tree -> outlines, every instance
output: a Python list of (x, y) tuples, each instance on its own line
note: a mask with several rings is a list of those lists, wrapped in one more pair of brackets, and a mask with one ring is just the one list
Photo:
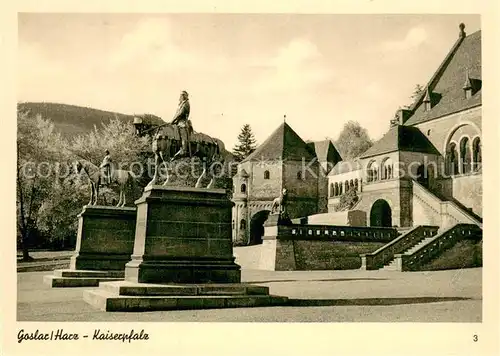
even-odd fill
[(411, 96), (409, 97), (410, 101), (411, 101), (409, 105), (405, 105), (404, 107), (405, 109), (409, 109), (414, 102), (419, 98), (424, 91), (425, 89), (422, 85), (418, 84), (416, 84), (413, 90), (413, 92)]
[(238, 144), (234, 147), (233, 152), (235, 156), (237, 161), (242, 161), (252, 153), (256, 148), (256, 141), (253, 133), (249, 124), (245, 124), (242, 128), (240, 133), (238, 136)]
[(61, 159), (61, 152), (63, 152), (64, 141), (59, 134), (55, 132), (53, 123), (38, 116), (34, 117), (28, 113), (18, 112), (17, 117), (18, 130), (17, 135), (17, 164), (16, 191), (17, 228), (21, 243), (24, 261), (32, 260), (29, 254), (29, 247), (38, 231), (37, 226), (42, 206), (45, 200), (50, 199), (53, 185), (58, 183), (58, 163)]
[(352, 209), (357, 203), (359, 199), (359, 198), (355, 189), (349, 189), (349, 190), (340, 196), (339, 203), (334, 206), (334, 210), (337, 212), (342, 211), (347, 211)]
[(373, 143), (368, 134), (367, 130), (361, 126), (358, 122), (350, 121), (345, 124), (338, 138), (335, 142), (335, 146), (339, 152), (344, 161), (351, 160), (357, 157), (363, 153), (373, 145)]

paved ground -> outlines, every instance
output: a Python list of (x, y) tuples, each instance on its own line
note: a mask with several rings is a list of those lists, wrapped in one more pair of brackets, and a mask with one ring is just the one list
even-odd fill
[(389, 271), (307, 271), (277, 272), (250, 270), (242, 270), (242, 281), (269, 286), (272, 294), (288, 296), (292, 299), (292, 305), (283, 307), (154, 312), (132, 313), (108, 313), (97, 310), (84, 302), (82, 298), (83, 290), (92, 288), (52, 289), (42, 283), (43, 276), (51, 272), (32, 272), (18, 273), (18, 302), (17, 313), (19, 321), (161, 321), (288, 322), (390, 322), (394, 321), (409, 322), (482, 322), (482, 268), (449, 271), (401, 273)]

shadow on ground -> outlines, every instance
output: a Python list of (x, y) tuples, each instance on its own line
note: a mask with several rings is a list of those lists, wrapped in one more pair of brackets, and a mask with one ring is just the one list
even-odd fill
[(431, 303), (444, 302), (459, 301), (472, 300), (472, 298), (452, 297), (409, 297), (407, 298), (372, 298), (350, 299), (289, 299), (285, 306), (302, 306), (306, 307), (317, 306), (362, 306), (366, 305), (377, 306), (390, 305), (413, 304)]

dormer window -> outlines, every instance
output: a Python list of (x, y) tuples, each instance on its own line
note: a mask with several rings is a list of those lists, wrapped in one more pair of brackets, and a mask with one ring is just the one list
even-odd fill
[(466, 71), (466, 76), (465, 81), (463, 87), (465, 98), (465, 99), (469, 99), (470, 98), (480, 89), (481, 85), (481, 81), (476, 79), (472, 79), (469, 74), (469, 71)]
[(423, 100), (424, 108), (425, 111), (430, 111), (432, 107), (431, 93), (429, 89), (427, 87), (426, 94)]

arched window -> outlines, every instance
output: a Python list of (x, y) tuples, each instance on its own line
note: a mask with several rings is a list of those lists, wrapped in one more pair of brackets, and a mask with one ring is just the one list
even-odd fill
[(339, 195), (342, 195), (343, 193), (343, 185), (340, 181), (339, 186)]
[(246, 184), (241, 184), (240, 189), (241, 193), (246, 193)]
[(471, 165), (472, 157), (471, 152), (470, 141), (468, 137), (463, 137), (460, 143), (460, 153), (461, 173), (463, 174), (470, 173), (471, 169)]
[(338, 196), (340, 194), (339, 190), (339, 186), (337, 182), (335, 184), (334, 196)]
[(473, 167), (474, 171), (479, 171), (481, 168), (482, 159), (481, 146), (481, 141), (479, 137), (476, 137), (473, 141)]
[(246, 220), (244, 219), (243, 218), (240, 222), (240, 228), (241, 230), (245, 230), (246, 228)]
[(297, 179), (300, 180), (302, 179), (302, 171), (298, 171), (297, 174)]
[(349, 183), (349, 189), (352, 190), (354, 189), (354, 181), (351, 179)]
[(459, 173), (459, 159), (456, 144), (452, 141), (448, 146), (448, 148), (446, 154), (446, 162), (447, 164), (448, 174), (453, 175), (455, 175)]
[(373, 161), (369, 163), (367, 167), (367, 181), (369, 182), (376, 181), (378, 178), (378, 171), (376, 165), (377, 164)]
[(354, 184), (355, 189), (358, 193), (359, 189), (359, 186), (358, 179), (355, 179)]
[(334, 183), (331, 183), (330, 186), (330, 190), (329, 195), (330, 197), (335, 195), (335, 188)]
[(349, 181), (347, 180), (344, 182), (345, 192), (348, 192), (349, 190)]
[(264, 179), (270, 179), (270, 173), (267, 169), (264, 173)]
[(383, 162), (382, 164), (381, 171), (381, 179), (391, 179), (392, 177), (393, 164), (391, 159), (390, 158), (386, 158)]

